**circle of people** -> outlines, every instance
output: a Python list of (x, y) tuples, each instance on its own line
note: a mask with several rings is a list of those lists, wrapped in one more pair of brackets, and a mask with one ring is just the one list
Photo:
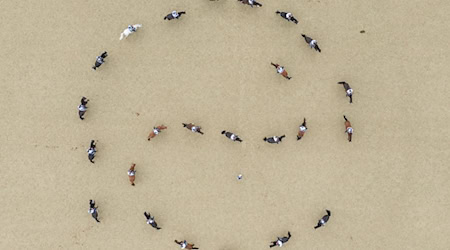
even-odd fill
[[(143, 25), (139, 24), (129, 25), (121, 34), (119, 39), (122, 40), (137, 31)], [(84, 121), (84, 116), (88, 108), (87, 105), (90, 100), (82, 96), (81, 103), (78, 107), (79, 118)], [(93, 164), (97, 149), (95, 140), (91, 140), (90, 146), (87, 151), (89, 161)], [(291, 238), (291, 234), (288, 230), (288, 236), (279, 237), (268, 246), (272, 247), (277, 246), (281, 247)], [(290, 12), (275, 11), (275, 13), (290, 22), (297, 24), (298, 20)], [(154, 126), (148, 137), (148, 141), (154, 138), (168, 127), (164, 125)], [(88, 211), (95, 220), (99, 223), (98, 214), (98, 209), (94, 200), (89, 200), (90, 207)], [(304, 34), (301, 34), (307, 44), (316, 51), (321, 52), (319, 47), (317, 41)], [(349, 143), (352, 139), (353, 129), (350, 122), (344, 114), (345, 133), (347, 133)], [(147, 223), (157, 230), (161, 229), (156, 222), (154, 217), (149, 213), (145, 211), (144, 214)], [(201, 130), (202, 128), (192, 123), (182, 123), (183, 127), (195, 133), (204, 134)], [(95, 70), (104, 64), (106, 58), (109, 54), (105, 51), (101, 55), (97, 57), (93, 69)], [(187, 12), (184, 11), (173, 11), (164, 17), (164, 20), (169, 20), (178, 19)], [(271, 65), (275, 67), (278, 74), (289, 80), (291, 79), (283, 66), (271, 62)], [(348, 83), (342, 81), (337, 83), (343, 85), (346, 95), (350, 99), (350, 103), (352, 103), (353, 90)], [(271, 144), (280, 144), (285, 135), (280, 136), (264, 137), (263, 140)], [(179, 241), (175, 239), (175, 243), (179, 245), (182, 249), (200, 249), (185, 240)], [(320, 219), (314, 229), (324, 226), (328, 221), (331, 215), (330, 211), (326, 209), (326, 214)], [(305, 117), (299, 128), (297, 135), (297, 140), (300, 140), (305, 134), (307, 130), (306, 121)], [(243, 140), (237, 135), (231, 132), (223, 130), (221, 133), (232, 141), (242, 142)], [(136, 164), (133, 163), (127, 173), (132, 186), (135, 186), (135, 168)], [(237, 0), (244, 4), (249, 5), (253, 8), (254, 6), (261, 7), (263, 5), (253, 0)], [(243, 177), (239, 174), (238, 179)]]

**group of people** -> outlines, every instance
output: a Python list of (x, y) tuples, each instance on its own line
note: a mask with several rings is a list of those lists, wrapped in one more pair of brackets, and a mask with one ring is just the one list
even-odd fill
[[(160, 126), (155, 126), (149, 134), (146, 140), (150, 141), (162, 132), (162, 131), (168, 128), (164, 125), (158, 125)], [(95, 155), (97, 151), (95, 140), (91, 140), (90, 146), (88, 150), (88, 158), (92, 164), (94, 162)], [(87, 103), (89, 100), (85, 97), (81, 98), (81, 103), (78, 108), (79, 110), (79, 116), (81, 120), (84, 120), (84, 115), (87, 109)], [(192, 123), (182, 123), (183, 127), (195, 133), (204, 134), (201, 127)], [(279, 136), (265, 137), (262, 140), (271, 144), (277, 144), (281, 143), (283, 139), (287, 135), (283, 135)], [(345, 131), (348, 135), (348, 141), (351, 142), (352, 140), (353, 129), (349, 120), (348, 120), (344, 114), (345, 126)], [(243, 142), (243, 140), (237, 135), (235, 133), (224, 130), (220, 133), (222, 134), (232, 141)], [(302, 139), (308, 129), (306, 125), (306, 118), (304, 118), (303, 122), (299, 127), (297, 134), (297, 140)]]
[[(271, 242), (269, 246), (271, 248), (277, 246), (281, 247), (290, 240), (291, 234), (288, 230), (288, 236), (281, 237), (277, 237), (277, 240)], [(95, 206), (95, 201), (90, 199), (89, 203), (90, 207), (88, 211), (91, 215), (96, 221), (97, 223), (101, 223), (98, 219), (98, 207)], [(144, 215), (146, 219), (146, 223), (153, 227), (154, 229), (158, 230), (162, 229), (158, 225), (153, 216), (149, 213), (145, 211)], [(317, 224), (314, 229), (325, 226), (329, 219), (331, 215), (331, 211), (326, 209), (326, 214), (319, 219)], [(175, 244), (176, 243), (181, 246), (181, 249), (200, 249), (194, 246), (195, 244), (188, 243), (186, 240), (181, 241), (175, 240)]]
[[(130, 25), (121, 33), (120, 40), (121, 40), (136, 32), (143, 25), (139, 24)], [(88, 108), (87, 105), (90, 100), (82, 96), (81, 103), (78, 107), (79, 118), (83, 120)], [(89, 212), (96, 222), (100, 223), (98, 209), (94, 200), (89, 200)], [(271, 248), (277, 246), (281, 247), (289, 241), (291, 237), (289, 230), (287, 236), (279, 237), (268, 246)], [(97, 149), (95, 140), (91, 140), (90, 146), (87, 151), (89, 161), (93, 164)], [(148, 137), (149, 142), (168, 127), (164, 125), (154, 126)], [(307, 44), (316, 51), (321, 52), (317, 41), (308, 36), (301, 34)], [(275, 13), (290, 22), (298, 24), (298, 20), (289, 12), (277, 11)], [(201, 127), (192, 123), (182, 123), (183, 127), (195, 133), (204, 134)], [(145, 210), (144, 215), (147, 223), (157, 230), (161, 229), (156, 222), (154, 217)], [(136, 164), (133, 163), (127, 172), (129, 180), (132, 186), (135, 186), (136, 170), (135, 171)], [(108, 54), (105, 50), (101, 55), (97, 57), (93, 67), (94, 71), (104, 63)], [(187, 11), (173, 11), (164, 17), (164, 20), (168, 20), (179, 19)], [(277, 73), (289, 80), (291, 79), (284, 67), (271, 61), (271, 65), (276, 67)], [(264, 137), (263, 140), (271, 144), (280, 144), (286, 135), (280, 136)], [(232, 141), (243, 142), (240, 137), (232, 132), (224, 130), (220, 133)], [(306, 117), (303, 122), (299, 127), (297, 135), (297, 140), (302, 139), (308, 129), (306, 125)], [(343, 85), (347, 97), (350, 97), (350, 103), (352, 103), (353, 90), (347, 82), (342, 81), (337, 83)], [(345, 131), (348, 135), (348, 141), (351, 142), (353, 130), (349, 121), (344, 114), (345, 126)], [(326, 214), (318, 222), (314, 229), (324, 226), (328, 221), (331, 215), (330, 211), (326, 209)], [(182, 249), (199, 249), (193, 245), (185, 240), (181, 241), (175, 240), (175, 243), (179, 245)], [(262, 7), (262, 5), (254, 0), (237, 0), (245, 4), (252, 6)], [(240, 174), (239, 179), (243, 177)]]

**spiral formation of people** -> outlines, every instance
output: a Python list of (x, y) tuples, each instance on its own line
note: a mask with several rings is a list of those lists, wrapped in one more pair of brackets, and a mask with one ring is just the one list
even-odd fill
[[(176, 0), (137, 2), (50, 3), (45, 0), (42, 4), (47, 7), (42, 19), (27, 19), (24, 11), (39, 3), (17, 3), (17, 9), (10, 8), (15, 18), (34, 21), (17, 28), (18, 37), (25, 33), (34, 38), (5, 41), (5, 46), (22, 64), (12, 62), (4, 68), (20, 68), (14, 91), (4, 87), (3, 101), (10, 103), (22, 89), (24, 106), (14, 107), (16, 118), (7, 110), (10, 131), (22, 131), (5, 137), (5, 158), (18, 165), (15, 175), (6, 169), (6, 189), (5, 200), (15, 204), (18, 223), (5, 219), (5, 249), (191, 249), (246, 250), (274, 248), (295, 249), (440, 249), (449, 242), (441, 239), (450, 225), (423, 218), (423, 213), (450, 199), (427, 201), (413, 200), (436, 190), (422, 178), (430, 178), (422, 167), (428, 160), (434, 167), (433, 181), (442, 185), (448, 180), (448, 169), (435, 166), (446, 158), (424, 148), (443, 148), (445, 144), (434, 130), (426, 137), (411, 138), (411, 132), (425, 127), (410, 117), (420, 114), (425, 121), (442, 110), (425, 108), (425, 101), (408, 95), (424, 96), (432, 90), (411, 91), (420, 88), (418, 81), (401, 81), (402, 67), (396, 56), (408, 58), (418, 66), (415, 72), (407, 71), (417, 78), (425, 62), (417, 60), (392, 38), (400, 28), (392, 25), (397, 19), (412, 32), (424, 29), (419, 21), (407, 25), (402, 17), (383, 16), (382, 5), (397, 9), (393, 3), (358, 2), (309, 0), (300, 2), (291, 0)], [(412, 231), (432, 224), (438, 227), (433, 245)], [(432, 91), (436, 98), (428, 101), (444, 103), (445, 91)], [(13, 150), (19, 152), (18, 144), (23, 148), (23, 157), (12, 160)], [(401, 219), (406, 212), (404, 219), (418, 219), (413, 229)], [(31, 92), (17, 82), (35, 82)], [(36, 235), (25, 229), (14, 224), (30, 224)], [(405, 235), (413, 235), (419, 240), (412, 245)], [(400, 0), (399, 6), (411, 11), (409, 5)], [(427, 127), (446, 121), (435, 119)], [(28, 43), (40, 49), (25, 50)], [(371, 17), (374, 12), (384, 18)], [(426, 153), (434, 158), (423, 158)], [(418, 181), (422, 187), (413, 187)]]

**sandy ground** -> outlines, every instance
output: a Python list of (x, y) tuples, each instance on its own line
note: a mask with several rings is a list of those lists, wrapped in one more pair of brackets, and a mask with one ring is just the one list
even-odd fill
[[(450, 3), (446, 0), (383, 0), (285, 1), (261, 0), (263, 7), (253, 9), (234, 0), (211, 2), (206, 0), (96, 1), (24, 1), (0, 1), (0, 48), (1, 120), (0, 245), (2, 249), (179, 249), (173, 239), (186, 239), (202, 249), (235, 250), (266, 249), (271, 241), (291, 231), (292, 237), (285, 249), (450, 249), (450, 177), (449, 46)], [(128, 24), (143, 23), (143, 28), (122, 42), (118, 37)], [(89, 198), (98, 202), (101, 223), (97, 225), (87, 212)], [(343, 113), (352, 121), (355, 132), (352, 144), (345, 141)], [(91, 99), (85, 121), (78, 120), (77, 107), (82, 96)], [(322, 49), (320, 54), (310, 49), (299, 36), (302, 32), (317, 39)], [(88, 161), (86, 151), (91, 139), (99, 140), (95, 166)], [(342, 87), (335, 83), (344, 79), (355, 89), (354, 103), (350, 105)], [(162, 123), (170, 127), (151, 142), (145, 140), (151, 128)], [(275, 10), (289, 10), (299, 21), (299, 25), (289, 23), (274, 14)], [(205, 136), (192, 133), (181, 127), (181, 122), (194, 122), (204, 128)], [(307, 118), (309, 131), (299, 143), (294, 136), (303, 117)], [(327, 208), (333, 212), (327, 226), (315, 231), (313, 227)], [(145, 223), (144, 210), (153, 213), (163, 230), (157, 231)], [(219, 133), (226, 128), (243, 137), (244, 143), (232, 143)], [(91, 68), (96, 56), (105, 50), (109, 53), (106, 63), (95, 72)], [(277, 74), (270, 61), (284, 65), (293, 78), (289, 82)], [(126, 173), (132, 161), (137, 164), (136, 187), (130, 186)], [(163, 17), (174, 9), (188, 11), (179, 21), (163, 21)], [(262, 141), (263, 136), (288, 135), (281, 145), (270, 145)], [(235, 178), (240, 172), (245, 176), (241, 182)]]

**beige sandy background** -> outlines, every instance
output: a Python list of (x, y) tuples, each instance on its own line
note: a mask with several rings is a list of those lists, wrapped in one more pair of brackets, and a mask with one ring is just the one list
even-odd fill
[[(252, 9), (233, 0), (214, 2), (203, 0), (99, 1), (24, 1), (0, 1), (0, 45), (1, 163), (0, 249), (179, 249), (172, 240), (185, 239), (207, 250), (246, 250), (267, 249), (270, 242), (290, 230), (293, 236), (284, 249), (450, 249), (450, 178), (449, 45), (450, 3), (444, 0), (352, 1), (261, 0), (263, 7)], [(143, 23), (142, 30), (119, 42), (120, 34), (128, 24)], [(88, 161), (86, 151), (91, 139), (99, 140), (95, 166)], [(97, 225), (87, 212), (89, 198), (97, 201), (101, 223)], [(343, 113), (349, 118), (355, 130), (352, 144), (345, 141)], [(350, 105), (342, 87), (335, 83), (344, 79), (355, 89), (354, 103)], [(77, 107), (82, 96), (90, 98), (85, 121), (78, 120)], [(302, 32), (316, 39), (323, 50), (320, 54), (310, 49), (300, 36)], [(149, 143), (146, 138), (152, 127), (162, 123), (170, 128)], [(203, 127), (205, 136), (194, 134), (182, 128), (181, 122), (194, 122)], [(333, 212), (327, 226), (315, 231), (313, 227), (327, 208)], [(243, 137), (244, 143), (232, 143), (219, 133), (226, 128)], [(145, 223), (144, 210), (153, 213), (162, 230), (156, 231)], [(310, 129), (300, 143), (294, 138), (304, 116)], [(130, 186), (126, 173), (132, 161), (137, 164), (136, 187)], [(174, 9), (188, 11), (179, 21), (163, 21), (163, 17)], [(299, 21), (298, 26), (275, 15), (276, 10), (291, 11)], [(106, 63), (95, 72), (91, 69), (96, 57), (105, 50), (109, 53)], [(285, 66), (293, 80), (288, 81), (277, 75), (271, 61)], [(262, 141), (263, 136), (288, 135), (281, 145), (270, 145)], [(245, 176), (241, 182), (235, 178), (240, 172)]]

